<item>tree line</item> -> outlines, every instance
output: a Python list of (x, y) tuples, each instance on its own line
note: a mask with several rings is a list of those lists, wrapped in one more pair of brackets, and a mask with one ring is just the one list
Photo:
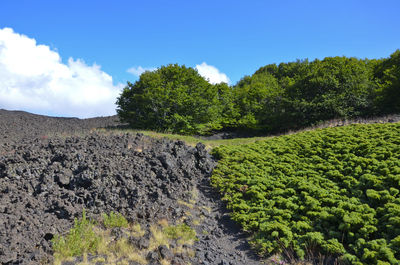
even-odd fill
[(156, 70), (143, 73), (135, 83), (128, 83), (117, 100), (117, 112), (121, 120), (136, 128), (184, 134), (209, 134), (221, 131), (239, 131), (257, 134), (266, 134), (301, 128), (332, 119), (349, 119), (361, 117), (370, 117), (400, 112), (400, 50), (396, 50), (390, 57), (381, 59), (363, 59), (344, 57), (327, 57), (322, 60), (316, 59), (311, 62), (307, 59), (288, 63), (270, 64), (260, 68), (251, 76), (245, 76), (234, 86), (223, 83), (212, 85), (194, 69), (183, 65), (173, 64), (162, 66)]

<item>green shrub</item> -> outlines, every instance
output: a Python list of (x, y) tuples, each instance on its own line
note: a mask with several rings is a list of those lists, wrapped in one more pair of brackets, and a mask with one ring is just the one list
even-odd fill
[(103, 223), (106, 228), (123, 227), (128, 227), (129, 224), (125, 217), (123, 216), (119, 213), (110, 212), (110, 214), (109, 215), (105, 214), (102, 214), (103, 219)]
[(164, 228), (164, 232), (167, 236), (170, 239), (177, 240), (182, 244), (187, 244), (197, 240), (196, 234), (195, 230), (186, 224), (178, 224), (180, 225), (172, 226), (168, 226)]
[(242, 146), (221, 146), (214, 149), (214, 155), (220, 159), (213, 172), (212, 183), (220, 190), (232, 211), (232, 218), (253, 234), (252, 242), (262, 253), (271, 254), (291, 248), (298, 258), (304, 258), (309, 249), (328, 255), (340, 257), (353, 264), (378, 264), (382, 263), (398, 264), (400, 260), (400, 195), (400, 123), (396, 124), (383, 124), (357, 125), (319, 130), (274, 138)]
[(70, 229), (69, 233), (65, 236), (56, 235), (52, 240), (54, 255), (62, 258), (79, 256), (85, 253), (93, 253), (96, 251), (101, 239), (101, 237), (96, 234), (93, 229), (94, 227), (94, 222), (86, 218), (86, 213), (87, 212), (83, 211), (82, 217), (79, 221), (76, 217), (75, 219), (73, 228)]

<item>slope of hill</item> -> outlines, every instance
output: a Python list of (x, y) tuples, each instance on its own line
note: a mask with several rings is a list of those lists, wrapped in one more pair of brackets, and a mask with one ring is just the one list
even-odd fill
[(241, 224), (245, 230), (253, 233), (253, 244), (263, 253), (268, 255), (283, 252), (285, 260), (307, 259), (316, 264), (335, 264), (339, 262), (354, 264), (399, 264), (400, 256), (400, 122), (391, 124), (362, 124), (322, 129), (273, 138), (246, 145), (236, 146), (221, 146), (215, 149), (213, 154), (220, 159), (212, 177), (213, 184), (220, 189), (232, 212), (232, 218)]
[(45, 138), (56, 134), (61, 135), (69, 135), (78, 133), (82, 133), (94, 128), (115, 126), (120, 124), (119, 120), (117, 116), (102, 117), (86, 119), (70, 118), (51, 117), (33, 114), (22, 111), (11, 111), (0, 109), (0, 149), (2, 144), (10, 145), (12, 143), (20, 141), (24, 139), (41, 138)]
[[(116, 117), (109, 117), (84, 120), (48, 117), (21, 112), (10, 112), (2, 110), (0, 114), (0, 136), (2, 143), (0, 159), (0, 264), (44, 264), (53, 262), (52, 240), (58, 235), (64, 235), (74, 224), (74, 218), (80, 218), (84, 209), (89, 217), (99, 221), (101, 214), (120, 213), (133, 224), (140, 225), (143, 235), (135, 237), (120, 228), (112, 229), (110, 250), (122, 242), (129, 242), (129, 248), (139, 249), (142, 262), (152, 264), (188, 264), (260, 264), (246, 242), (246, 236), (229, 218), (217, 194), (209, 185), (209, 178), (215, 163), (202, 144), (192, 147), (187, 146), (181, 141), (157, 140), (139, 134), (105, 133), (90, 130), (95, 127), (105, 127), (118, 124)], [(155, 226), (166, 223), (179, 228), (184, 224), (196, 232), (197, 241), (181, 245), (173, 240), (154, 246)], [(102, 256), (88, 255), (89, 262), (99, 264), (114, 264), (118, 262), (136, 264), (131, 256), (116, 256), (111, 253)], [(78, 256), (61, 264), (78, 264), (86, 257)]]

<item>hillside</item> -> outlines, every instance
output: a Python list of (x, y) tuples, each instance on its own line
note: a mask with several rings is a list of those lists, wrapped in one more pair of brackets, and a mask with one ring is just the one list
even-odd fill
[(119, 120), (117, 116), (102, 117), (86, 119), (70, 118), (51, 117), (33, 114), (22, 111), (11, 111), (0, 109), (0, 152), (2, 145), (9, 145), (25, 139), (44, 138), (55, 135), (67, 135), (83, 133), (95, 128), (100, 128), (116, 126), (120, 124)]
[[(301, 260), (314, 264), (396, 264), (399, 259), (398, 227), (400, 148), (400, 128), (397, 115), (368, 120), (334, 121), (321, 125), (324, 129), (314, 128), (292, 134), (272, 137), (222, 140), (198, 139), (214, 149), (212, 158), (202, 143), (193, 144), (196, 138), (190, 138), (191, 147), (182, 141), (150, 137), (133, 131), (97, 129), (102, 128), (114, 128), (120, 124), (117, 117), (94, 118), (86, 120), (50, 117), (2, 110), (0, 114), (1, 133), (0, 152), (0, 263), (8, 264), (226, 264), (297, 264)], [(267, 260), (262, 261), (250, 247), (249, 243)], [(344, 126), (347, 122), (368, 123)], [(179, 140), (180, 136), (165, 135)], [(90, 254), (84, 254), (80, 249), (86, 249)], [(78, 239), (83, 235), (88, 241)]]
[[(114, 211), (124, 216), (137, 231), (140, 227), (141, 233), (136, 234), (127, 228), (116, 227), (109, 231), (108, 244), (101, 247), (107, 251), (98, 256), (78, 256), (73, 260), (57, 259), (62, 264), (78, 264), (85, 259), (94, 264), (114, 264), (118, 262), (164, 264), (236, 264), (260, 264), (245, 240), (246, 235), (230, 220), (217, 194), (209, 185), (209, 178), (215, 163), (202, 144), (192, 147), (185, 145), (182, 141), (158, 140), (139, 134), (130, 134), (93, 131), (93, 127), (105, 127), (118, 124), (116, 117), (108, 117), (84, 120), (48, 117), (21, 112), (12, 112), (1, 110), (0, 117), (2, 146), (0, 158), (0, 264), (45, 264), (54, 262), (52, 243), (59, 235), (64, 236), (74, 225), (74, 218), (80, 219), (85, 208), (86, 215), (96, 221), (101, 220), (103, 214), (111, 215)], [(187, 231), (192, 238), (184, 242), (172, 232), (181, 233)], [(137, 256), (128, 255), (121, 249), (122, 244), (127, 249), (135, 249)], [(161, 232), (169, 231), (167, 241)]]
[(398, 264), (400, 259), (400, 232), (399, 228), (400, 192), (400, 123), (391, 124), (360, 124), (341, 127), (321, 129), (273, 138), (246, 145), (234, 146), (221, 146), (214, 149), (214, 155), (219, 159), (211, 182), (220, 189), (229, 208), (233, 211), (232, 218), (243, 226), (245, 230), (253, 233), (252, 244), (262, 253), (268, 256), (277, 253), (283, 253), (283, 260), (291, 262), (301, 259), (305, 259), (316, 264)]

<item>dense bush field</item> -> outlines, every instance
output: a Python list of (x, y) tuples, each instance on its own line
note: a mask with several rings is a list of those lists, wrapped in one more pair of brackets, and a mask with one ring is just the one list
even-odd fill
[(290, 251), (300, 259), (308, 258), (308, 253), (319, 253), (326, 256), (337, 257), (352, 264), (400, 264), (400, 123), (390, 124), (355, 125), (325, 129), (272, 138), (251, 144), (238, 146), (221, 146), (214, 149), (214, 154), (219, 160), (218, 165), (213, 174), (212, 183), (220, 190), (232, 211), (232, 218), (254, 235), (252, 242), (260, 251), (266, 255)]

